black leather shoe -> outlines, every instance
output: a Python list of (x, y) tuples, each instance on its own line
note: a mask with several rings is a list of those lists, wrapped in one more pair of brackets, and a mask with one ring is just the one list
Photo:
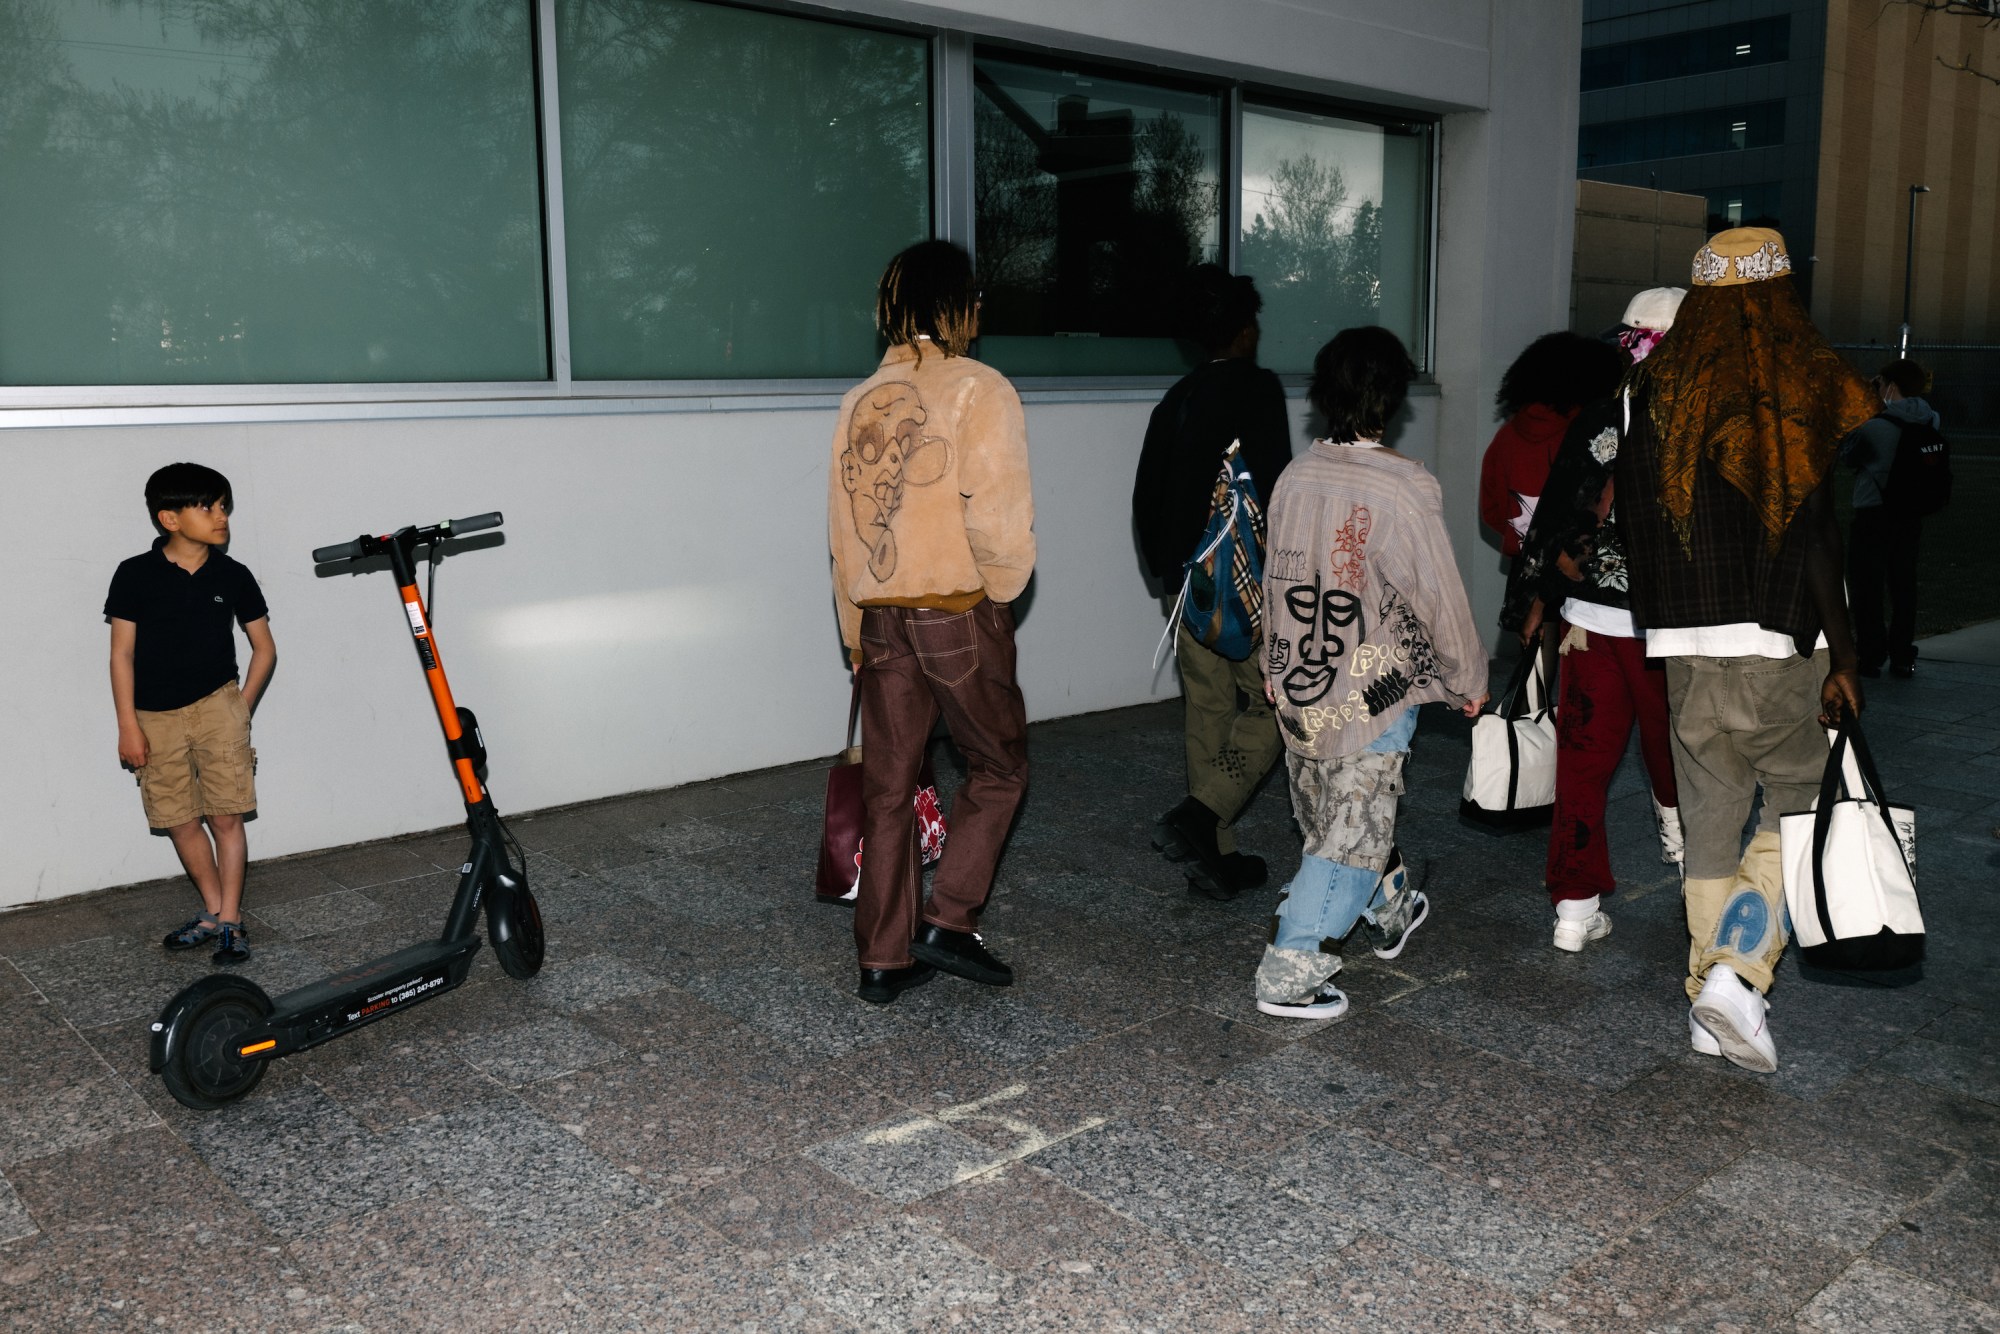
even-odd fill
[(990, 953), (977, 933), (953, 931), (933, 924), (924, 923), (910, 947), (913, 956), (924, 963), (966, 979), (994, 986), (1007, 986), (1013, 983), (1013, 969)]
[(1222, 853), (1222, 860), (1229, 872), (1233, 883), (1242, 889), (1254, 889), (1262, 886), (1268, 882), (1268, 868), (1265, 860), (1254, 855), (1238, 852)]
[(861, 969), (857, 995), (865, 1001), (875, 1004), (890, 1004), (904, 991), (927, 982), (936, 972), (930, 964), (919, 961), (897, 969)]
[(1197, 867), (1189, 875), (1190, 884), (1204, 896), (1219, 901), (1231, 900), (1245, 887), (1216, 843), (1216, 816), (1190, 797), (1165, 815), (1163, 823), (1185, 845)]

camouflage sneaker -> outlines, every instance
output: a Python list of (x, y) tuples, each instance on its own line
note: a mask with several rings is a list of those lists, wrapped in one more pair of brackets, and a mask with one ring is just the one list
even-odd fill
[(1337, 1018), (1344, 1014), (1349, 1006), (1348, 997), (1330, 982), (1324, 984), (1311, 996), (1297, 1002), (1277, 1002), (1260, 999), (1256, 1002), (1258, 1010), (1266, 1014), (1282, 1017), (1321, 1020)]
[(219, 934), (219, 923), (212, 917), (205, 913), (193, 917), (187, 924), (164, 936), (163, 946), (170, 951), (179, 951), (193, 948), (214, 939)]
[(1373, 914), (1373, 919), (1363, 916), (1362, 925), (1377, 957), (1386, 961), (1399, 957), (1411, 934), (1427, 919), (1429, 905), (1426, 895), (1409, 887), (1408, 870), (1397, 849), (1393, 849), (1381, 879), (1381, 892), (1385, 901)]

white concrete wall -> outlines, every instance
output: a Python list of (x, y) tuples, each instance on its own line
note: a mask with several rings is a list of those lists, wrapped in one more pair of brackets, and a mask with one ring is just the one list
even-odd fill
[[(207, 461), (232, 477), (240, 509), (232, 551), (264, 581), (280, 653), (279, 671), (257, 721), (261, 818), (250, 828), (253, 859), (451, 824), (461, 815), (386, 574), (318, 579), (307, 552), (360, 532), (502, 508), (508, 516), (505, 545), (451, 558), (440, 572), (438, 634), (457, 693), (486, 724), (496, 802), (509, 812), (664, 786), (826, 754), (838, 747), (847, 689), (825, 574), (824, 485), (833, 403), (821, 398), (787, 409), (589, 413), (526, 407), (518, 415), (423, 418), (395, 408), (354, 408), (349, 419), (112, 425), (0, 430), (0, 462), (15, 485), (19, 562), (6, 603), (15, 637), (1, 652), (0, 907), (173, 873), (172, 849), (146, 832), (131, 778), (117, 766), (100, 607), (112, 566), (151, 539), (139, 492), (149, 470), (180, 457)], [(1474, 488), (1499, 373), (1530, 336), (1562, 325), (1567, 303), (1579, 20), (1576, 0), (1458, 0), (1445, 4), (1158, 0), (1076, 6), (1057, 0), (966, 0), (951, 22), (1059, 45), (1136, 55), (1187, 68), (1267, 71), (1264, 80), (1452, 112), (1443, 126), (1436, 391), (1416, 398), (1399, 443), (1441, 473), (1461, 558), (1483, 620), (1498, 599), (1497, 557), (1476, 535)], [(1129, 487), (1149, 404), (1129, 398), (1031, 395), (1029, 418), (1042, 557), (1020, 635), (1022, 681), (1035, 719), (1121, 706), (1174, 692), (1170, 670), (1150, 670), (1161, 617), (1139, 574), (1128, 527)]]

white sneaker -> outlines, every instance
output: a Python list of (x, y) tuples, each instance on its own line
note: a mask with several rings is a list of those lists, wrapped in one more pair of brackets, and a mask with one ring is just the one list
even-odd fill
[(1586, 917), (1574, 919), (1558, 917), (1554, 930), (1553, 947), (1569, 952), (1580, 952), (1587, 943), (1604, 938), (1612, 931), (1612, 921), (1603, 911), (1596, 911)]
[(1775, 1044), (1767, 1023), (1768, 1005), (1766, 998), (1740, 979), (1731, 966), (1718, 963), (1711, 968), (1693, 1005), (1692, 1016), (1714, 1036), (1723, 1056), (1740, 1067), (1760, 1073), (1773, 1073), (1777, 1067)]
[(1320, 1020), (1337, 1018), (1345, 1013), (1350, 1005), (1345, 994), (1330, 983), (1323, 984), (1313, 996), (1299, 1002), (1276, 1002), (1257, 999), (1258, 1011), (1280, 1017)]
[(1661, 859), (1663, 863), (1683, 866), (1685, 861), (1685, 844), (1683, 828), (1677, 808), (1661, 806), (1656, 799), (1653, 804), (1656, 816), (1656, 825), (1661, 845)]
[(1721, 1046), (1715, 1035), (1704, 1026), (1691, 1009), (1688, 1016), (1691, 1044), (1693, 1051), (1698, 1054), (1709, 1056), (1719, 1056), (1723, 1055)]

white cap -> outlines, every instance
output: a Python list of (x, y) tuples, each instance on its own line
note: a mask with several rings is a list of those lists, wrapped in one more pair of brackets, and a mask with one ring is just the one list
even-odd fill
[(1622, 324), (1639, 329), (1665, 331), (1672, 327), (1678, 308), (1686, 294), (1686, 289), (1677, 287), (1656, 287), (1639, 292), (1630, 301), (1622, 318)]

